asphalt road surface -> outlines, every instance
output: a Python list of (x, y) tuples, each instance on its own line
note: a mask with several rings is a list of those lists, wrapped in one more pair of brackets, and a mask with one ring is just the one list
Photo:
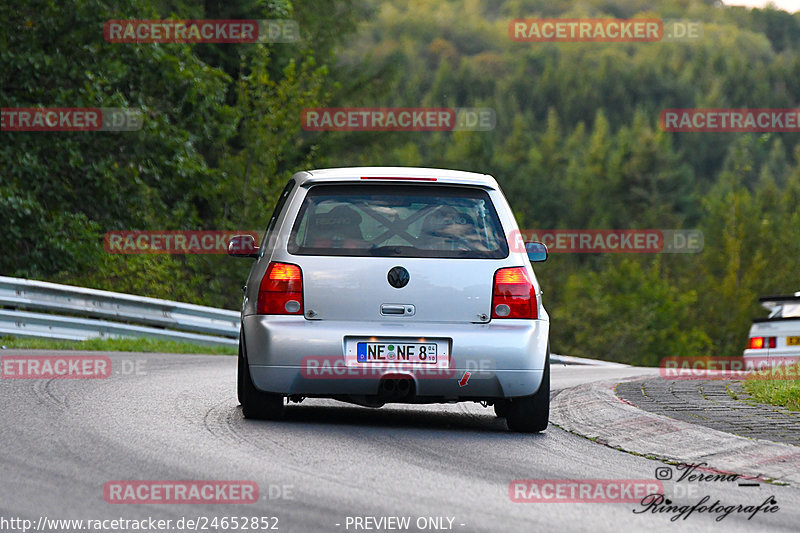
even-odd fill
[[(692, 505), (709, 495), (708, 505), (734, 506), (729, 514), (698, 512), (671, 522), (676, 512), (652, 513), (639, 503), (517, 503), (510, 500), (509, 485), (513, 480), (655, 480), (656, 468), (670, 468), (664, 463), (618, 451), (553, 427), (540, 435), (511, 434), (491, 410), (474, 403), (368, 409), (328, 400), (310, 400), (289, 407), (284, 422), (244, 421), (235, 394), (236, 357), (163, 354), (110, 354), (113, 371), (108, 379), (84, 380), (0, 379), (0, 530), (18, 530), (24, 519), (49, 531), (100, 531), (87, 523), (46, 527), (49, 520), (148, 519), (173, 521), (161, 531), (188, 530), (187, 520), (196, 520), (197, 530), (243, 531), (241, 517), (274, 517), (246, 530), (297, 532), (392, 531), (733, 531), (797, 531), (800, 523), (800, 490), (761, 482), (753, 487), (727, 481), (664, 482), (666, 496), (675, 505)], [(259, 500), (249, 504), (109, 504), (103, 494), (107, 483), (121, 480), (247, 480), (258, 484)], [(583, 382), (652, 373), (653, 369), (552, 366), (553, 393)], [(742, 513), (733, 508), (757, 504), (774, 497), (773, 512)], [(238, 528), (219, 522), (222, 517), (238, 517)], [(388, 517), (410, 520), (407, 530)], [(127, 529), (106, 521), (107, 531)]]

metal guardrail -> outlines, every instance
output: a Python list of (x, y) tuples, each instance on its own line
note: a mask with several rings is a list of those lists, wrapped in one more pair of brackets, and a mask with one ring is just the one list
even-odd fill
[[(145, 337), (217, 345), (236, 345), (238, 340), (240, 312), (166, 300), (46, 282), (0, 276), (0, 336), (34, 337), (67, 340), (85, 340), (90, 338), (119, 337)], [(555, 354), (551, 354), (551, 363), (570, 365), (625, 366), (620, 364)], [(36, 313), (27, 310), (44, 311), (48, 313)], [(1, 309), (8, 306), (14, 309)]]
[[(0, 306), (12, 309), (0, 309), (0, 335), (71, 340), (83, 340), (99, 337), (147, 337), (215, 345), (237, 345), (240, 312), (166, 300), (46, 282), (0, 276)], [(41, 313), (31, 311), (47, 311)]]
[(591, 366), (614, 367), (620, 368), (625, 367), (629, 367), (630, 365), (608, 361), (590, 359), (556, 354), (551, 353), (550, 360), (552, 364), (574, 365), (583, 366)]

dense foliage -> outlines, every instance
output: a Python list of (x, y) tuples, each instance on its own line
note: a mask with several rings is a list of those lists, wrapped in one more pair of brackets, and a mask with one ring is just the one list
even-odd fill
[[(800, 290), (800, 138), (797, 134), (663, 133), (657, 124), (660, 110), (677, 107), (800, 107), (800, 16), (778, 11), (719, 7), (711, 0), (569, 0), (313, 1), (243, 0), (220, 2), (133, 0), (80, 0), (67, 5), (45, 0), (33, 0), (20, 5), (0, 5), (0, 103), (3, 107), (48, 106), (135, 107), (146, 111), (145, 127), (139, 132), (0, 133), (0, 274), (63, 282), (235, 308), (248, 263), (217, 256), (114, 255), (103, 252), (102, 234), (113, 229), (263, 229), (280, 185), (297, 169), (361, 164), (433, 166), (486, 172), (498, 177), (523, 228), (696, 228), (704, 231), (705, 249), (699, 254), (557, 254), (537, 269), (553, 321), (552, 348), (557, 352), (652, 365), (665, 355), (741, 354), (751, 317), (759, 315), (758, 295)], [(114, 44), (103, 40), (102, 23), (111, 18), (165, 18), (171, 15), (182, 18), (295, 18), (304, 36), (300, 43), (264, 45)], [(300, 128), (299, 111), (309, 106), (486, 106), (496, 110), (497, 126), (492, 132), (307, 133)], [(606, 16), (692, 19), (703, 23), (703, 37), (695, 42), (522, 44), (508, 38), (508, 21), (514, 18)]]

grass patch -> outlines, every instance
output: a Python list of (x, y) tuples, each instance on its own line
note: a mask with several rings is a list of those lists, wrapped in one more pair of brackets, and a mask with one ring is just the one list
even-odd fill
[[(751, 399), (761, 403), (782, 406), (795, 411), (800, 411), (800, 380), (795, 379), (769, 380), (751, 378), (743, 383), (743, 388), (751, 395)], [(793, 371), (796, 377), (800, 371), (800, 364)]]
[(738, 400), (740, 399), (737, 393), (733, 390), (732, 389), (730, 385), (729, 385), (727, 386), (726, 387), (726, 391), (730, 397), (734, 400)]
[(237, 346), (211, 346), (185, 342), (146, 338), (98, 338), (80, 341), (27, 338), (0, 337), (0, 346), (19, 349), (75, 350), (106, 351), (157, 352), (166, 353), (213, 354), (222, 355), (237, 355)]

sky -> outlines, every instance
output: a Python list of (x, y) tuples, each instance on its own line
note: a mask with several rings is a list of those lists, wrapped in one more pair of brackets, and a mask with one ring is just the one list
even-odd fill
[[(796, 12), (800, 11), (800, 0), (772, 0), (772, 3), (778, 8), (791, 12)], [(722, 0), (723, 3), (727, 5), (735, 5), (753, 7), (764, 7), (770, 0)]]

